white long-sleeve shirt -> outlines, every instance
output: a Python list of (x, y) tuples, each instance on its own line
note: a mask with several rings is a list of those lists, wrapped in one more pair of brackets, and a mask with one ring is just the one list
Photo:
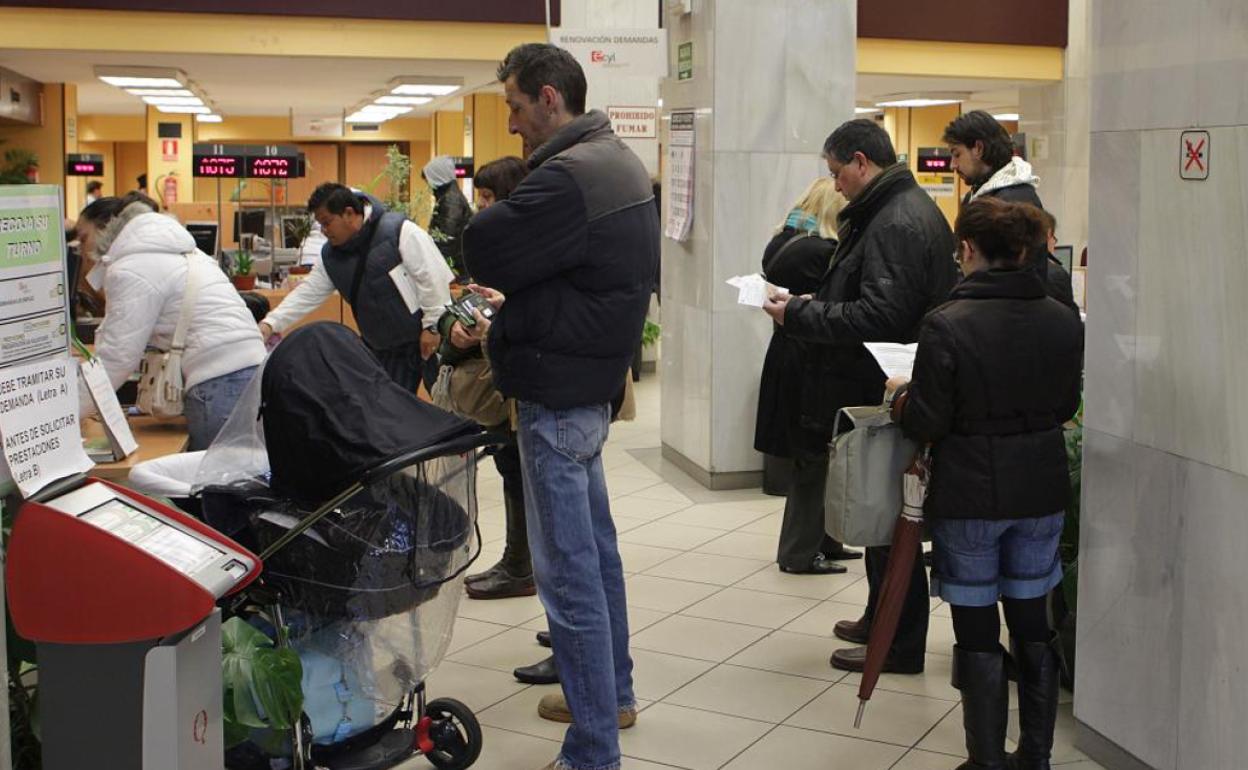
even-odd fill
[[(436, 330), (438, 321), (451, 301), (450, 288), (454, 276), (432, 238), (416, 224), (406, 220), (401, 227), (399, 242), (399, 254), (403, 265), (417, 289), (422, 313), (422, 327)], [(322, 260), (315, 265), (307, 278), (263, 319), (275, 332), (282, 333), (331, 297), (335, 289)], [(372, 206), (366, 206), (364, 216), (366, 220), (371, 216)]]

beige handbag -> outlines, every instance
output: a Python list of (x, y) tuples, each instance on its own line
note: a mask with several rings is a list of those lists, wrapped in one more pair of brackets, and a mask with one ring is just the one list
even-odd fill
[(430, 396), (436, 405), (451, 412), (472, 420), (485, 427), (493, 427), (508, 421), (509, 413), (506, 401), (495, 387), (489, 362), (483, 357), (464, 360), (453, 366), (442, 366)]
[(192, 253), (187, 253), (187, 283), (183, 295), (180, 315), (169, 351), (152, 350), (145, 354), (141, 367), (138, 387), (137, 406), (141, 412), (166, 420), (183, 414), (184, 400), (183, 376), (181, 366), (192, 309), (198, 293), (198, 286), (195, 281), (191, 261)]

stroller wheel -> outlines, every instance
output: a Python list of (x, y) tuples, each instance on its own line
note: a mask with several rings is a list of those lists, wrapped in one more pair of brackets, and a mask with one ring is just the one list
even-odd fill
[(460, 701), (448, 698), (440, 698), (429, 702), (426, 706), (424, 715), (432, 720), (429, 730), (429, 736), (435, 748), (426, 754), (430, 762), (441, 770), (463, 770), (471, 766), (478, 758), (482, 749), (483, 737), (479, 722), (471, 710)]

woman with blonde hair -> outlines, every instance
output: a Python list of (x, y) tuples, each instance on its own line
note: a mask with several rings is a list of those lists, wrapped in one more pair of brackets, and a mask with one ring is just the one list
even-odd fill
[[(810, 443), (800, 424), (800, 411), (803, 355), (801, 344), (787, 338), (783, 326), (775, 325), (762, 370), (754, 447), (766, 455), (768, 468), (792, 469), (778, 551), (777, 560), (783, 573), (830, 574), (847, 571), (837, 560), (860, 558), (860, 553), (849, 551), (825, 534), (823, 504), (824, 481), (821, 463), (805, 463), (807, 452), (802, 448)], [(798, 295), (815, 292), (837, 248), (837, 218), (845, 202), (831, 178), (822, 177), (812, 182), (794, 205), (763, 252), (762, 268), (767, 281)]]

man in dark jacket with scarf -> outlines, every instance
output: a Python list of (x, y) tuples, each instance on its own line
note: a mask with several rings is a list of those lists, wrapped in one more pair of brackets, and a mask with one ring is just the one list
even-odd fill
[[(952, 154), (952, 168), (971, 188), (962, 201), (963, 206), (980, 197), (995, 197), (1008, 202), (1031, 204), (1043, 210), (1043, 205), (1037, 191), (1039, 180), (1032, 172), (1031, 164), (1015, 155), (1013, 143), (1005, 127), (987, 112), (976, 110), (960, 116), (948, 124), (943, 137)], [(1074, 300), (1071, 275), (1050, 252), (1046, 240), (1036, 245), (1030, 256), (1029, 264), (1041, 277), (1048, 295), (1078, 312), (1078, 308)]]
[(510, 52), (498, 71), (510, 110), (509, 127), (531, 149), (530, 172), (509, 197), (476, 214), (463, 235), (469, 273), (492, 289), (481, 291), (501, 309), (489, 329), (488, 350), (498, 390), (516, 400), (531, 555), (538, 592), (547, 614), (555, 663), (565, 695), (547, 694), (538, 706), (540, 716), (570, 723), (557, 764), (561, 770), (595, 770), (620, 764), (618, 731), (636, 720), (623, 575), (601, 459), (613, 399), (621, 392), (647, 310), (659, 252), (659, 225), (648, 176), (640, 161), (613, 132), (602, 111), (585, 112), (586, 79), (578, 63), (567, 51), (545, 44), (525, 44)]
[[(862, 343), (869, 342), (914, 343), (924, 314), (945, 300), (957, 280), (954, 239), (947, 221), (904, 164), (899, 164), (887, 133), (872, 120), (860, 119), (844, 123), (825, 142), (824, 157), (839, 190), (850, 202), (840, 214), (839, 246), (814, 298), (792, 297), (767, 302), (765, 309), (790, 337), (809, 344), (802, 396), (802, 421), (809, 443), (795, 458), (793, 485), (817, 486), (820, 498), (827, 471), (827, 446), (839, 408), (880, 403), (883, 398), (886, 376)], [(929, 611), (926, 576), (921, 555), (916, 561), (896, 638), (885, 663), (885, 672), (916, 673), (923, 671)], [(866, 561), (870, 591), (868, 605), (862, 619), (839, 622), (834, 630), (839, 638), (865, 645), (888, 560), (888, 547), (867, 548)], [(865, 662), (865, 646), (835, 651), (831, 664), (840, 670), (861, 671)]]

